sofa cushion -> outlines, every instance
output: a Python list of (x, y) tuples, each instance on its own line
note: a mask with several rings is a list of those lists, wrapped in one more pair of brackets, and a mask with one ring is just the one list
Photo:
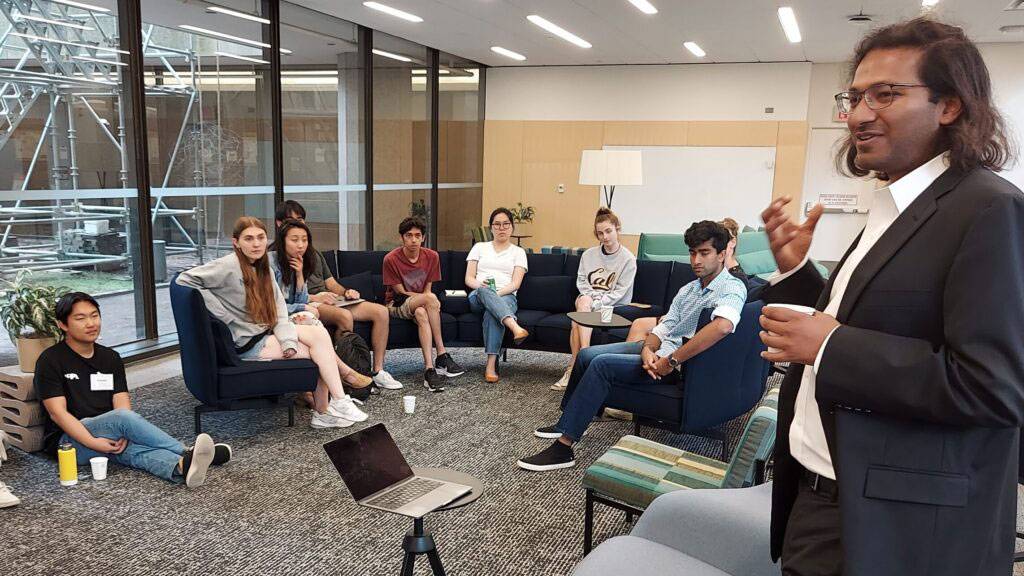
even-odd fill
[(678, 425), (681, 417), (680, 408), (684, 394), (682, 385), (674, 383), (668, 384), (656, 384), (634, 385), (614, 383), (611, 388), (606, 404), (612, 407), (626, 410), (639, 414), (648, 419), (666, 423), (672, 426)]
[(583, 479), (583, 485), (613, 499), (644, 510), (655, 498), (665, 493), (682, 489), (721, 487), (726, 473), (726, 463), (628, 434), (622, 438), (587, 469)]
[(450, 290), (467, 290), (465, 283), (465, 277), (467, 265), (466, 259), (468, 255), (468, 251), (450, 251), (448, 260), (449, 264), (449, 271), (443, 275), (445, 287)]
[(555, 276), (562, 275), (564, 266), (565, 258), (565, 254), (547, 254), (527, 253), (528, 270), (527, 276)]
[(631, 321), (634, 321), (641, 318), (654, 317), (661, 317), (665, 312), (664, 306), (659, 305), (652, 305), (648, 307), (643, 307), (628, 305), (622, 305), (614, 307), (614, 313)]
[(565, 255), (565, 263), (564, 263), (562, 275), (569, 276), (575, 279), (578, 273), (578, 271), (581, 255), (573, 254)]
[(242, 361), (238, 366), (223, 366), (218, 368), (218, 399), (223, 400), (231, 400), (264, 396), (274, 396), (287, 393), (311, 391), (315, 388), (318, 376), (317, 366), (310, 359), (290, 359), (292, 360), (254, 361)]
[(633, 302), (664, 306), (666, 301), (666, 291), (671, 270), (673, 265), (667, 262), (637, 261), (637, 271), (634, 282)]
[(371, 271), (363, 271), (358, 273), (343, 277), (338, 279), (338, 282), (347, 289), (353, 289), (359, 292), (361, 297), (367, 300), (375, 301), (375, 293)]
[(547, 316), (537, 322), (533, 332), (534, 340), (543, 346), (549, 348), (565, 347), (568, 343), (572, 323), (568, 316), (564, 313), (555, 313)]
[(470, 311), (468, 296), (446, 296), (445, 300), (442, 303), (442, 311), (448, 313), (457, 318), (459, 316)]
[(676, 263), (673, 267), (668, 283), (665, 306), (667, 310), (680, 288), (697, 279), (696, 275), (693, 273), (692, 268), (688, 263)]
[(338, 275), (343, 277), (366, 271), (376, 274), (382, 274), (383, 259), (387, 252), (383, 251), (338, 251), (337, 254)]
[(517, 294), (518, 307), (529, 309), (542, 310), (552, 313), (574, 311), (575, 299), (577, 295), (574, 277), (558, 275), (554, 276), (537, 276), (527, 273)]
[(688, 256), (683, 254), (673, 255), (663, 255), (644, 253), (642, 260), (660, 262), (681, 262), (687, 260)]
[(482, 319), (482, 315), (469, 311), (456, 315), (458, 335), (457, 338), (460, 342), (482, 344), (483, 340)]
[(777, 268), (774, 257), (769, 249), (743, 254), (737, 254), (736, 258), (746, 273), (751, 276), (765, 274), (774, 272)]
[(606, 541), (592, 551), (572, 572), (572, 576), (668, 575), (703, 576), (731, 576), (709, 564), (662, 544), (646, 539), (633, 536), (619, 536)]

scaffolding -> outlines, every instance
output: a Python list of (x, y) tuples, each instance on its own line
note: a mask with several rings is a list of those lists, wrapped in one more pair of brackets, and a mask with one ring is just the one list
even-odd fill
[[(121, 55), (127, 53), (118, 47), (117, 17), (87, 8), (42, 0), (0, 0), (0, 152), (5, 148), (34, 107), (49, 105), (23, 180), (11, 206), (0, 205), (0, 275), (14, 274), (21, 270), (97, 269), (130, 265), (132, 218), (128, 157)], [(190, 125), (203, 147), (199, 57), (190, 36), (187, 50), (157, 44), (154, 25), (143, 29), (143, 57), (159, 63), (160, 76), (175, 82), (146, 81), (145, 96), (188, 99), (160, 188), (154, 189), (152, 215), (153, 223), (160, 217), (180, 233), (184, 241), (166, 245), (166, 254), (195, 253), (201, 263), (206, 245), (203, 214), (206, 197), (196, 196), (192, 208), (170, 208), (164, 196), (193, 115), (199, 119)], [(121, 205), (85, 204), (91, 191), (80, 188), (79, 145), (76, 114), (83, 109), (120, 156), (119, 193), (99, 188), (95, 197), (121, 198)], [(14, 246), (12, 229), (50, 224), (57, 230), (53, 241)], [(39, 159), (48, 144), (48, 190), (43, 195), (28, 188)], [(110, 122), (99, 114), (90, 99), (107, 98), (116, 103), (116, 128), (111, 131)], [(207, 184), (200, 154), (193, 154), (192, 181), (197, 188)], [(184, 59), (189, 73), (187, 82), (168, 59)], [(111, 222), (122, 225), (115, 242), (107, 241), (114, 232), (103, 230)], [(180, 219), (189, 217), (197, 223), (194, 237)], [(41, 206), (34, 195), (47, 200)]]

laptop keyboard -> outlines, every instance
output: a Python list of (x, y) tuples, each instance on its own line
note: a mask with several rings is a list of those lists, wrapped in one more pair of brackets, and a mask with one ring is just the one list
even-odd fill
[(365, 504), (390, 510), (395, 510), (432, 491), (445, 484), (438, 481), (417, 477), (398, 488), (385, 493), (372, 500), (365, 502)]

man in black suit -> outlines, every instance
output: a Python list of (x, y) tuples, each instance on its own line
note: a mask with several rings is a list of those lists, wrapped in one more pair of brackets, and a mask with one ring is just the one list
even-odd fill
[(764, 301), (815, 306), (813, 317), (788, 309), (764, 308), (762, 340), (778, 352), (764, 353), (765, 359), (792, 363), (782, 386), (775, 460), (771, 550), (787, 576), (1004, 575), (1010, 573), (1014, 539), (1019, 429), (1024, 422), (1024, 194), (994, 173), (1011, 157), (983, 59), (961, 29), (921, 18), (874, 31), (859, 44), (853, 60), (851, 89), (835, 96), (851, 131), (837, 162), (855, 176), (873, 175), (887, 185), (877, 190), (867, 224), (826, 283), (806, 257), (822, 208), (817, 205), (800, 226), (783, 211), (789, 199), (776, 200), (763, 214), (779, 273), (764, 292)]

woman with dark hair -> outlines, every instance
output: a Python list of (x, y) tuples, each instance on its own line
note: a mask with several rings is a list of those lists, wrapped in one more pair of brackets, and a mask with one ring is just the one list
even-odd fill
[[(236, 221), (233, 232), (233, 253), (181, 273), (177, 279), (178, 284), (197, 289), (201, 294), (210, 313), (228, 326), (238, 353), (243, 360), (268, 360), (286, 358), (308, 358), (318, 365), (320, 377), (315, 396), (316, 404), (311, 425), (316, 428), (349, 426), (368, 418), (343, 390), (342, 379), (357, 387), (369, 386), (369, 378), (359, 374), (340, 361), (335, 354), (330, 336), (322, 326), (296, 325), (289, 321), (287, 308), (279, 286), (273, 279), (267, 252), (267, 233), (264, 224), (258, 218), (243, 216)], [(328, 392), (333, 398), (328, 403)]]
[(314, 264), (314, 249), (311, 231), (303, 221), (289, 219), (284, 221), (278, 229), (272, 252), (269, 253), (270, 265), (288, 308), (288, 313), (309, 312), (314, 318), (319, 318), (318, 303), (309, 303), (308, 292), (305, 279), (305, 271), (311, 270)]
[(510, 241), (514, 226), (511, 211), (505, 208), (497, 208), (490, 215), (489, 222), (493, 235), (493, 241), (476, 243), (468, 253), (465, 285), (473, 290), (468, 297), (472, 311), (483, 313), (484, 345), (487, 358), (485, 381), (493, 383), (499, 380), (497, 373), (497, 360), (506, 327), (512, 332), (515, 344), (521, 343), (529, 334), (516, 320), (517, 303), (516, 294), (528, 268), (525, 250)]

